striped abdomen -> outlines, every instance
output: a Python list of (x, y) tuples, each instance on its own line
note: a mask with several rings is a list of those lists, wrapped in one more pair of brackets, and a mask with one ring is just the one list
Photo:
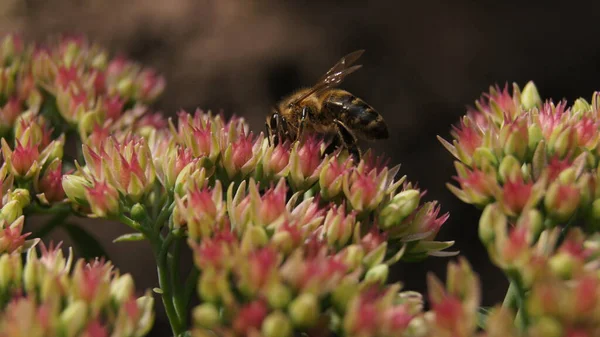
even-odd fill
[(389, 136), (386, 124), (382, 116), (363, 100), (344, 90), (331, 90), (324, 99), (322, 109), (326, 111), (331, 118), (336, 118), (346, 125), (357, 137), (368, 140), (384, 139)]

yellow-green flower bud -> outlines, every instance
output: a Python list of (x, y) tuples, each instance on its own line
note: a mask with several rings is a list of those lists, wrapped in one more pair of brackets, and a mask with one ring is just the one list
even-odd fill
[(354, 297), (358, 292), (361, 286), (360, 284), (350, 278), (346, 278), (335, 288), (332, 294), (332, 301), (334, 305), (340, 312), (344, 312), (348, 306), (349, 303)]
[(544, 203), (546, 210), (555, 220), (560, 222), (567, 221), (573, 214), (577, 208), (578, 208), (581, 196), (578, 188), (570, 184), (562, 184), (556, 180), (555, 182), (551, 183), (545, 195)]
[(480, 218), (479, 225), (479, 235), (480, 239), (485, 246), (489, 246), (491, 244), (495, 241), (495, 236), (496, 228), (500, 227), (505, 229), (507, 225), (507, 219), (505, 214), (501, 210), (498, 204), (489, 204), (484, 210)]
[(363, 259), (365, 256), (364, 248), (361, 245), (356, 244), (348, 246), (344, 249), (343, 261), (346, 266), (351, 270), (353, 270), (361, 266)]
[(86, 187), (93, 187), (92, 183), (86, 179), (82, 177), (73, 175), (63, 175), (62, 185), (68, 199), (80, 205), (87, 204), (86, 195)]
[(288, 305), (292, 298), (292, 294), (290, 289), (286, 286), (280, 283), (276, 283), (268, 288), (266, 296), (267, 296), (267, 301), (270, 306), (276, 309), (282, 309)]
[(194, 322), (198, 325), (204, 328), (210, 329), (216, 327), (220, 322), (220, 318), (219, 311), (213, 304), (207, 303), (203, 303), (195, 308), (193, 311)]
[(526, 84), (521, 93), (521, 103), (524, 109), (527, 110), (531, 109), (535, 107), (539, 107), (541, 105), (542, 101), (538, 91), (533, 81), (531, 81)]
[(521, 164), (514, 156), (509, 155), (504, 157), (500, 164), (499, 169), (499, 175), (503, 183), (509, 180), (513, 180), (518, 179), (522, 177)]
[(365, 281), (368, 283), (378, 283), (384, 285), (387, 280), (389, 273), (389, 268), (387, 264), (380, 264), (373, 267), (368, 270), (365, 276)]
[(80, 331), (82, 330), (85, 325), (87, 318), (87, 306), (85, 302), (80, 300), (72, 303), (63, 311), (60, 317), (60, 321), (65, 331), (65, 336), (70, 337), (78, 336)]
[(579, 113), (591, 111), (591, 105), (583, 98), (578, 98), (574, 103), (572, 107), (571, 106), (571, 111), (574, 113)]
[(262, 336), (267, 337), (288, 337), (292, 336), (293, 329), (290, 321), (288, 317), (283, 313), (279, 311), (276, 311), (267, 316), (264, 320), (261, 328)]
[(401, 192), (394, 196), (390, 202), (382, 210), (379, 215), (379, 225), (384, 229), (388, 229), (396, 225), (400, 224), (402, 220), (409, 216), (418, 206), (420, 201), (420, 192), (414, 189), (410, 189)]
[(531, 330), (535, 332), (535, 336), (554, 337), (559, 337), (564, 336), (563, 332), (562, 324), (555, 319), (547, 316), (542, 316), (544, 317), (539, 318), (531, 329)]
[(549, 265), (553, 273), (559, 277), (566, 280), (572, 277), (573, 270), (576, 262), (574, 261), (572, 256), (567, 253), (561, 252), (551, 257), (549, 261)]
[(22, 208), (24, 208), (29, 205), (29, 204), (31, 200), (29, 191), (25, 189), (19, 188), (18, 188), (11, 192), (9, 196), (9, 200), (14, 200), (18, 201), (18, 205)]
[(478, 168), (483, 169), (490, 167), (494, 167), (498, 165), (498, 159), (493, 153), (491, 149), (486, 147), (478, 147), (473, 153), (472, 159), (473, 161), (473, 165)]
[(23, 210), (19, 203), (20, 202), (16, 200), (12, 200), (5, 204), (0, 211), (0, 218), (3, 219), (8, 223), (12, 223), (13, 222), (19, 217), (23, 214)]
[(134, 289), (134, 283), (133, 279), (130, 274), (125, 274), (112, 281), (110, 288), (110, 293), (113, 298), (119, 303), (123, 303), (129, 299), (133, 295)]
[(317, 297), (313, 294), (309, 293), (304, 293), (296, 297), (290, 305), (288, 309), (289, 314), (295, 326), (303, 328), (311, 327), (315, 325), (319, 319), (320, 313), (320, 308)]

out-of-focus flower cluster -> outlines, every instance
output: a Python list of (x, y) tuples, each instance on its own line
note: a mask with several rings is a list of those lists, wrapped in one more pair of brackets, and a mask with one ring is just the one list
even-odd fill
[[(413, 335), (423, 336), (450, 337), (585, 337), (599, 336), (600, 329), (600, 237), (596, 235), (588, 240), (579, 229), (572, 229), (554, 253), (553, 249), (560, 237), (560, 232), (556, 229), (543, 233), (535, 247), (525, 247), (521, 240), (513, 238), (502, 247), (527, 265), (518, 273), (513, 272), (509, 275), (517, 280), (518, 288), (528, 289), (522, 298), (523, 304), (515, 318), (515, 314), (510, 306), (490, 308), (483, 316), (480, 307), (480, 282), (464, 258), (458, 263), (449, 264), (446, 288), (434, 277), (430, 276), (428, 282), (431, 311), (413, 319), (411, 326)], [(520, 244), (519, 252), (514, 251)]]
[(97, 261), (87, 264), (82, 260), (75, 261), (74, 267), (71, 252), (65, 257), (59, 247), (47, 249), (42, 245), (42, 253), (39, 257), (34, 248), (29, 251), (24, 264), (20, 253), (4, 254), (0, 256), (0, 336), (87, 336), (91, 337), (112, 336), (143, 336), (150, 330), (154, 318), (152, 297), (148, 294), (137, 298), (133, 281), (129, 274), (120, 275), (109, 262)]
[(63, 165), (64, 145), (72, 134), (80, 141), (87, 141), (93, 130), (103, 130), (107, 132), (125, 129), (142, 128), (147, 124), (152, 124), (155, 119), (152, 115), (144, 115), (147, 110), (145, 105), (155, 100), (164, 88), (164, 79), (153, 71), (121, 58), (111, 59), (106, 51), (78, 37), (67, 37), (58, 39), (46, 45), (24, 44), (18, 35), (6, 35), (0, 39), (0, 136), (2, 140), (3, 161), (19, 187), (29, 190), (37, 203), (46, 206), (61, 202), (65, 199), (61, 181), (65, 168), (72, 167), (72, 161)]
[[(385, 286), (388, 271), (387, 264), (379, 264), (367, 269), (361, 264), (362, 252), (359, 246), (351, 246), (334, 253), (315, 236), (304, 246), (293, 248), (292, 243), (277, 242), (259, 231), (250, 231), (240, 240), (228, 229), (224, 229), (212, 238), (204, 240), (195, 247), (195, 258), (197, 266), (202, 270), (198, 285), (198, 293), (203, 302), (193, 310), (195, 326), (193, 336), (209, 336), (211, 331), (223, 336), (292, 336), (301, 332), (321, 335), (328, 331), (335, 331), (351, 336), (396, 336), (410, 330), (409, 324), (420, 312), (422, 305), (420, 295), (410, 292), (399, 292), (400, 285)], [(302, 237), (301, 231), (295, 231), (287, 241)], [(282, 243), (288, 247), (280, 249)]]

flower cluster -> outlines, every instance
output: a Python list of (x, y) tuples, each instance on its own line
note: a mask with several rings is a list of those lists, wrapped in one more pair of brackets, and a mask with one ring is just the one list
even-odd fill
[[(496, 310), (487, 317), (486, 331), (489, 336), (594, 336), (600, 333), (599, 306), (600, 284), (600, 248), (598, 234), (598, 212), (599, 132), (599, 93), (594, 93), (591, 104), (580, 98), (570, 107), (565, 103), (542, 102), (533, 83), (528, 83), (522, 92), (516, 85), (511, 95), (507, 89), (494, 88), (464, 116), (459, 127), (454, 128), (452, 145), (440, 138), (442, 144), (459, 160), (455, 163), (459, 187), (448, 185), (451, 191), (463, 201), (484, 208), (479, 224), (479, 237), (486, 247), (493, 262), (504, 270), (511, 283), (503, 308)], [(474, 336), (471, 328), (467, 333), (456, 334), (462, 336)], [(519, 312), (514, 325), (512, 312)], [(471, 309), (472, 318), (477, 314)]]
[(441, 142), (458, 160), (456, 164), (458, 186), (448, 185), (452, 192), (463, 201), (482, 207), (495, 203), (513, 220), (530, 210), (539, 210), (543, 216), (542, 221), (546, 227), (565, 225), (568, 221), (575, 222), (590, 231), (598, 230), (598, 187), (599, 138), (598, 129), (600, 125), (599, 117), (598, 93), (594, 94), (591, 104), (580, 98), (570, 107), (564, 102), (556, 104), (551, 101), (542, 102), (534, 85), (530, 82), (521, 93), (516, 84), (511, 95), (508, 90), (492, 89), (490, 93), (476, 103), (477, 109), (471, 109), (452, 133), (454, 139), (452, 144), (440, 138)]
[(30, 196), (28, 190), (19, 188), (14, 188), (14, 178), (8, 171), (8, 167), (6, 163), (0, 167), (0, 254), (19, 252), (24, 250), (36, 244), (38, 239), (26, 240), (30, 233), (23, 233), (24, 221), (23, 209), (30, 203)]
[[(419, 315), (422, 305), (420, 295), (410, 292), (399, 292), (400, 285), (385, 286), (388, 265), (380, 264), (367, 270), (361, 263), (362, 254), (360, 247), (350, 246), (335, 253), (330, 252), (325, 242), (314, 236), (305, 245), (293, 248), (286, 255), (273, 238), (270, 242), (264, 233), (249, 230), (246, 236), (240, 240), (227, 228), (195, 246), (195, 260), (202, 273), (198, 285), (198, 294), (204, 302), (193, 310), (195, 325), (194, 336), (206, 336), (212, 331), (224, 336), (292, 336), (298, 333), (321, 334), (328, 330), (336, 331), (353, 336), (396, 336), (404, 331), (408, 332), (410, 322)], [(292, 234), (300, 236), (299, 230)]]
[[(326, 156), (324, 142), (312, 137), (302, 143), (273, 145), (261, 135), (255, 137), (240, 118), (224, 122), (223, 117), (197, 111), (194, 115), (180, 112), (177, 125), (146, 127), (144, 136), (133, 132), (114, 133), (109, 137), (93, 137), (82, 147), (86, 165), (62, 179), (67, 197), (84, 212), (92, 216), (117, 218), (123, 213), (140, 222), (135, 228), (151, 239), (150, 227), (167, 225), (175, 237), (184, 234), (195, 253), (196, 266), (201, 272), (197, 290), (203, 302), (195, 311), (196, 333), (202, 335), (204, 329), (215, 329), (227, 334), (245, 336), (252, 331), (260, 331), (267, 336), (285, 336), (294, 332), (322, 329), (332, 317), (331, 307), (337, 307), (338, 330), (359, 331), (375, 336), (389, 336), (399, 329), (405, 329), (418, 310), (416, 305), (398, 302), (398, 288), (385, 288), (389, 266), (400, 260), (419, 260), (429, 255), (449, 255), (454, 253), (442, 251), (454, 242), (435, 242), (435, 237), (448, 215), (440, 215), (440, 207), (435, 202), (421, 203), (422, 192), (402, 178), (398, 182), (394, 179), (398, 169), (379, 165), (369, 154), (357, 164), (340, 152)], [(218, 313), (224, 310), (229, 313), (225, 317)]]
[(74, 267), (71, 252), (65, 257), (58, 246), (47, 248), (42, 245), (42, 253), (39, 257), (34, 249), (29, 250), (26, 262), (23, 265), (21, 254), (4, 254), (0, 256), (0, 272), (1, 276), (0, 289), (0, 335), (8, 336), (142, 336), (148, 332), (153, 322), (153, 298), (147, 295), (137, 298), (132, 278), (129, 274), (120, 275), (109, 262), (97, 261), (87, 264), (82, 260), (76, 261)]

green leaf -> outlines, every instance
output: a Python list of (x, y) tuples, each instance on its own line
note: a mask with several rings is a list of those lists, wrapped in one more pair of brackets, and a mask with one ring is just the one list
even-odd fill
[(120, 236), (113, 240), (113, 243), (122, 242), (129, 242), (142, 241), (146, 238), (145, 237), (142, 233), (128, 233)]
[(73, 241), (77, 251), (87, 260), (97, 258), (103, 257), (109, 260), (108, 255), (97, 239), (85, 230), (79, 226), (72, 224), (66, 224), (63, 226), (69, 236)]

